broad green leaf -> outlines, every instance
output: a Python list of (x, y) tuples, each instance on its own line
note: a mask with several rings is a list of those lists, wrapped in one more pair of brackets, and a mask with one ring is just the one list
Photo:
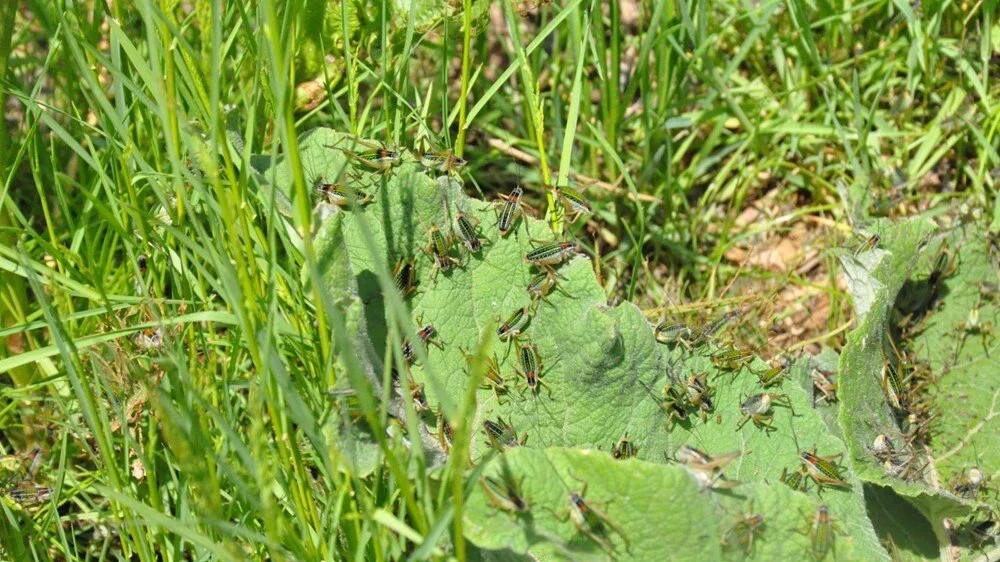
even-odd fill
[[(806, 368), (800, 370), (795, 380), (810, 396), (814, 410), (820, 415), (829, 431), (838, 438), (843, 439), (842, 431), (838, 422), (839, 405), (836, 401), (836, 387), (838, 375), (839, 354), (834, 350), (827, 348), (817, 355), (808, 357)], [(813, 377), (814, 373), (817, 378), (823, 377), (834, 387), (829, 396), (820, 391)]]
[[(407, 300), (412, 327), (433, 324), (437, 342), (410, 368), (415, 382), (423, 385), (433, 412), (449, 412), (464, 392), (468, 379), (466, 358), (485, 332), (506, 379), (507, 394), (481, 389), (474, 422), (478, 430), (486, 419), (509, 421), (530, 448), (571, 447), (592, 450), (587, 454), (608, 468), (605, 481), (616, 486), (635, 485), (632, 468), (659, 471), (671, 484), (658, 492), (666, 495), (657, 510), (640, 502), (646, 520), (628, 515), (622, 524), (638, 541), (651, 519), (661, 519), (677, 509), (669, 494), (693, 494), (700, 504), (684, 504), (685, 525), (701, 526), (696, 516), (702, 509), (719, 529), (708, 531), (699, 548), (717, 550), (722, 526), (754, 503), (754, 509), (778, 511), (777, 506), (800, 506), (812, 514), (820, 501), (814, 484), (807, 493), (793, 492), (778, 480), (783, 472), (800, 469), (799, 452), (812, 449), (824, 456), (842, 455), (848, 450), (811, 407), (811, 397), (793, 382), (805, 376), (805, 363), (795, 366), (782, 388), (771, 388), (792, 407), (774, 406), (773, 432), (743, 419), (739, 403), (763, 389), (752, 371), (745, 368), (736, 373), (720, 373), (707, 356), (717, 349), (713, 343), (690, 351), (657, 343), (651, 325), (632, 303), (610, 307), (586, 257), (578, 255), (559, 267), (558, 288), (533, 306), (525, 287), (536, 272), (523, 258), (539, 241), (554, 239), (543, 222), (526, 217), (506, 238), (498, 235), (495, 205), (466, 197), (459, 182), (445, 176), (433, 177), (410, 156), (385, 176), (374, 175), (347, 158), (342, 148), (365, 149), (332, 131), (320, 129), (305, 134), (300, 142), (303, 171), (306, 180), (347, 181), (374, 194), (374, 201), (360, 209), (332, 211), (321, 203), (315, 214), (323, 223), (316, 237), (316, 252), (325, 281), (342, 288), (344, 275), (353, 277), (362, 311), (355, 336), (359, 349), (372, 357), (372, 371), (384, 373), (381, 350), (390, 350), (391, 301), (378, 284), (377, 270), (389, 270), (400, 260), (415, 259), (420, 286)], [(842, 530), (837, 549), (837, 558), (875, 560), (887, 558), (866, 515), (862, 485), (845, 464), (842, 472), (851, 489), (824, 489), (822, 499)], [(661, 465), (684, 443), (714, 454), (739, 451), (745, 453), (725, 470), (727, 478), (745, 483), (729, 493), (698, 492), (682, 467)], [(462, 265), (451, 272), (436, 271), (425, 251), (431, 226), (451, 233), (457, 212), (464, 212), (476, 221), (485, 244), (480, 254), (468, 255), (457, 243), (451, 253)], [(681, 423), (671, 424), (660, 393), (667, 383), (682, 383), (694, 374), (704, 374), (714, 390), (715, 409), (702, 420), (696, 415)], [(759, 559), (805, 552), (804, 517), (796, 509), (779, 514), (756, 552)], [(510, 533), (525, 533), (519, 552), (537, 542), (531, 553), (549, 558), (581, 543), (570, 523), (562, 523), (540, 538), (523, 529)], [(539, 520), (565, 507), (565, 489), (558, 479), (547, 478), (531, 513)], [(520, 379), (519, 345), (531, 343), (538, 352), (544, 386), (533, 394)], [(525, 305), (533, 309), (518, 344), (508, 346), (495, 337), (496, 326)], [(614, 462), (594, 449), (608, 450), (626, 434), (639, 448), (637, 461)], [(287, 160), (266, 173), (295, 208)], [(484, 511), (482, 502), (472, 501), (468, 517), (471, 527), (489, 528), (500, 516)], [(473, 459), (481, 459), (489, 450), (481, 430), (473, 439)], [(500, 548), (506, 544), (469, 534), (483, 548)], [(651, 553), (654, 546), (651, 538), (635, 556)], [(435, 427), (434, 415), (423, 413), (425, 428)], [(766, 367), (757, 359), (753, 369)]]
[[(723, 547), (723, 538), (743, 515), (761, 514), (765, 521), (760, 534), (754, 540), (751, 558), (762, 560), (796, 560), (809, 558), (810, 540), (807, 534), (808, 522), (823, 501), (831, 500), (793, 491), (781, 483), (750, 482), (725, 495), (703, 491), (683, 467), (636, 460), (617, 461), (604, 452), (555, 448), (540, 450), (523, 447), (508, 451), (485, 470), (486, 475), (498, 481), (517, 481), (523, 497), (529, 502), (528, 512), (519, 515), (497, 508), (482, 485), (475, 489), (467, 516), (468, 538), (481, 548), (508, 549), (516, 553), (529, 552), (534, 559), (607, 560), (607, 553), (586, 533), (580, 531), (568, 517), (570, 491), (580, 493), (586, 483), (583, 498), (622, 530), (624, 537), (608, 525), (607, 538), (619, 560), (703, 560), (744, 558), (741, 547)], [(857, 529), (851, 520), (836, 519), (839, 532), (827, 560), (888, 560), (870, 529)]]
[[(950, 232), (939, 244), (951, 253), (954, 270), (941, 281), (932, 310), (920, 323), (910, 345), (938, 376), (935, 385), (929, 389), (929, 395), (940, 414), (932, 421), (935, 466), (942, 484), (953, 491), (967, 480), (968, 470), (977, 466), (988, 478), (1000, 474), (1000, 451), (996, 446), (1000, 423), (1000, 383), (996, 363), (1000, 342), (995, 333), (1000, 327), (1000, 307), (998, 303), (997, 286), (1000, 267), (989, 249), (989, 239), (982, 226), (973, 224)], [(1000, 507), (996, 495), (965, 490), (964, 497), (991, 503), (994, 509)], [(928, 285), (927, 273), (923, 272), (913, 285)], [(978, 312), (979, 329), (974, 329), (975, 322), (974, 312)], [(936, 256), (937, 246), (928, 249)]]
[(892, 488), (865, 483), (865, 496), (869, 516), (880, 539), (895, 560), (939, 560), (940, 552), (934, 529), (924, 515), (908, 501), (894, 492)]
[(842, 352), (839, 367), (840, 424), (846, 437), (853, 465), (859, 477), (866, 482), (889, 487), (912, 502), (934, 523), (946, 517), (964, 513), (968, 508), (952, 495), (921, 483), (905, 481), (888, 474), (871, 451), (875, 437), (885, 434), (898, 446), (905, 442), (880, 382), (884, 358), (888, 348), (887, 335), (893, 304), (913, 269), (920, 249), (934, 228), (927, 220), (917, 219), (894, 225), (880, 223), (873, 229), (881, 234), (881, 243), (878, 247), (857, 253), (843, 252), (839, 255), (855, 305), (857, 327), (847, 336), (847, 344)]

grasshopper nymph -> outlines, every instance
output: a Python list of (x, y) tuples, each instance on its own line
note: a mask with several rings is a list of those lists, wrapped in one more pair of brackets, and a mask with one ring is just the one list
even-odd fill
[(451, 249), (451, 238), (443, 235), (437, 226), (432, 225), (429, 231), (429, 242), (428, 247), (423, 250), (434, 262), (435, 268), (431, 275), (434, 276), (438, 270), (445, 272), (451, 271), (454, 266), (461, 264), (460, 260), (450, 255)]
[(551, 305), (547, 298), (553, 288), (569, 298), (573, 298), (565, 290), (557, 286), (557, 275), (551, 272), (544, 272), (537, 275), (530, 280), (526, 290), (532, 297), (533, 303), (542, 300)]
[(805, 475), (816, 483), (821, 494), (823, 486), (842, 488), (847, 489), (851, 489), (851, 484), (844, 480), (834, 463), (842, 454), (831, 456), (818, 456), (815, 452), (815, 448), (811, 451), (804, 451), (800, 452), (799, 458), (805, 471)]
[(497, 225), (501, 236), (505, 236), (512, 230), (518, 219), (523, 213), (522, 205), (523, 189), (519, 186), (513, 189), (510, 193), (501, 198), (503, 203), (497, 217)]
[(552, 189), (557, 198), (564, 206), (568, 213), (573, 213), (573, 217), (568, 221), (571, 223), (575, 222), (580, 216), (593, 214), (592, 208), (590, 202), (586, 200), (581, 193), (567, 187), (553, 187)]
[(426, 152), (420, 155), (421, 164), (427, 168), (434, 169), (438, 169), (446, 173), (459, 170), (467, 164), (467, 161), (455, 155), (451, 149), (436, 153)]
[(500, 450), (504, 450), (523, 445), (527, 440), (527, 434), (519, 438), (514, 428), (509, 422), (505, 422), (502, 418), (498, 417), (496, 422), (489, 420), (483, 422), (485, 432), (488, 438), (488, 445)]
[(828, 507), (825, 505), (820, 505), (815, 515), (811, 519), (807, 519), (808, 523), (808, 536), (810, 540), (810, 554), (817, 560), (822, 560), (834, 546), (835, 536), (835, 531), (837, 527), (830, 516)]
[(458, 231), (463, 243), (468, 251), (474, 254), (480, 252), (482, 248), (482, 244), (481, 240), (486, 238), (479, 235), (476, 228), (478, 222), (479, 221), (460, 211), (456, 216), (456, 223), (458, 227)]
[(683, 323), (678, 323), (662, 322), (655, 327), (655, 339), (661, 343), (671, 346), (678, 344), (682, 345), (685, 349), (689, 350), (696, 344), (697, 334), (689, 327)]
[(607, 553), (612, 553), (615, 547), (610, 543), (609, 528), (619, 535), (628, 546), (628, 540), (623, 529), (590, 502), (585, 499), (587, 485), (585, 482), (580, 492), (569, 492), (570, 518), (579, 531), (586, 535), (597, 544)]
[(635, 457), (638, 453), (639, 447), (630, 440), (627, 431), (620, 440), (612, 446), (611, 453), (615, 459), (622, 460)]
[(529, 504), (527, 500), (521, 496), (518, 485), (511, 481), (507, 481), (501, 482), (489, 476), (483, 476), (481, 482), (488, 498), (494, 505), (500, 509), (515, 515), (527, 512)]
[(776, 429), (771, 423), (773, 417), (772, 404), (780, 404), (792, 409), (790, 400), (787, 395), (783, 394), (765, 392), (751, 396), (740, 404), (740, 412), (745, 415), (736, 428), (739, 430), (747, 421), (752, 419), (755, 425), (768, 431), (772, 431)]
[(406, 260), (400, 259), (393, 268), (392, 274), (395, 288), (399, 291), (402, 298), (405, 298), (415, 291), (419, 283), (416, 278), (415, 269), (415, 263), (413, 259)]
[(729, 529), (723, 536), (721, 540), (722, 546), (727, 549), (738, 546), (742, 547), (744, 554), (748, 555), (752, 552), (754, 539), (763, 535), (764, 519), (759, 513), (746, 516), (741, 516)]
[[(347, 157), (376, 172), (385, 173), (401, 162), (401, 153), (383, 147), (375, 148), (369, 151), (359, 153), (345, 148), (339, 148), (335, 145), (325, 145), (329, 148), (337, 148), (343, 152)], [(375, 145), (359, 141), (371, 147)]]
[[(505, 399), (509, 392), (503, 377), (500, 371), (499, 363), (494, 352), (492, 356), (485, 358), (485, 364), (486, 370), (484, 380), (480, 387), (485, 390), (492, 390), (497, 400), (498, 404), (504, 404)], [(473, 359), (473, 355), (467, 353), (463, 350), (466, 360), (471, 363)]]
[(529, 320), (528, 307), (523, 307), (516, 310), (497, 330), (497, 336), (502, 341), (508, 341), (518, 336), (524, 328)]
[(521, 369), (514, 368), (523, 377), (526, 385), (531, 393), (537, 395), (542, 385), (548, 390), (550, 398), (552, 394), (551, 389), (541, 378), (540, 362), (534, 345), (530, 343), (520, 344), (519, 353), (519, 361), (521, 365)]
[(862, 253), (876, 249), (879, 245), (881, 241), (881, 237), (878, 233), (870, 235), (855, 251), (854, 254), (856, 256)]
[(556, 242), (543, 245), (536, 248), (525, 255), (525, 261), (530, 264), (544, 269), (549, 272), (554, 272), (552, 266), (560, 263), (571, 257), (577, 253), (579, 245), (576, 241), (568, 241), (566, 242)]
[(325, 199), (327, 203), (340, 207), (346, 207), (353, 201), (357, 206), (362, 206), (369, 202), (374, 198), (372, 194), (341, 184), (328, 183), (324, 181), (318, 181), (315, 185), (316, 191)]

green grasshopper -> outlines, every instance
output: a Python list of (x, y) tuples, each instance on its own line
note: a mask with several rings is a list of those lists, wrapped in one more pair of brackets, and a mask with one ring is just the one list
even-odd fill
[(971, 308), (965, 321), (955, 324), (955, 328), (960, 331), (961, 335), (956, 345), (953, 357), (953, 363), (957, 362), (961, 349), (964, 344), (966, 337), (970, 335), (978, 335), (980, 337), (984, 353), (989, 358), (989, 341), (993, 339), (994, 335), (994, 328), (992, 322), (988, 321), (982, 321), (980, 317), (980, 306), (982, 297), (980, 297), (975, 306)]
[(0, 480), (0, 497), (6, 496), (16, 503), (25, 506), (48, 501), (52, 495), (51, 488), (35, 485), (32, 481), (41, 466), (43, 460), (40, 448), (36, 447), (26, 455), (12, 455), (0, 457), (0, 466), (9, 465), (16, 465), (13, 469), (4, 468), (5, 475)]
[(527, 307), (523, 307), (518, 309), (502, 324), (497, 328), (497, 337), (502, 341), (509, 341), (518, 336), (527, 324), (530, 318)]
[(892, 364), (887, 357), (884, 361), (880, 377), (880, 381), (882, 388), (891, 407), (897, 411), (903, 411), (904, 409), (902, 400), (904, 396), (903, 383), (899, 376), (897, 366)]
[(675, 454), (675, 460), (683, 464), (688, 473), (698, 484), (701, 490), (732, 488), (738, 486), (740, 482), (726, 479), (722, 472), (724, 468), (730, 464), (743, 453), (738, 451), (716, 455), (710, 455), (694, 447), (687, 445), (682, 445)]
[(795, 470), (789, 473), (783, 467), (782, 473), (779, 480), (793, 490), (799, 491), (804, 489), (803, 475), (801, 470)]
[[(497, 400), (498, 404), (504, 404), (505, 399), (509, 392), (503, 377), (500, 371), (499, 363), (494, 352), (492, 356), (486, 358), (486, 368), (485, 379), (480, 388), (487, 390), (492, 390)], [(473, 355), (467, 353), (463, 350), (462, 352), (468, 362), (473, 362)]]
[(745, 368), (749, 369), (755, 357), (753, 352), (748, 350), (729, 347), (717, 351), (708, 357), (711, 362), (721, 371), (725, 371), (736, 375)]
[(437, 226), (432, 225), (429, 230), (429, 242), (428, 247), (424, 249), (425, 254), (432, 258), (435, 268), (431, 275), (433, 277), (439, 270), (446, 273), (452, 270), (454, 266), (461, 265), (461, 261), (450, 255), (451, 249), (451, 238), (444, 235)]
[(326, 145), (327, 148), (335, 148), (342, 151), (348, 158), (355, 161), (365, 167), (380, 173), (386, 173), (401, 162), (401, 153), (382, 147), (376, 147), (368, 142), (357, 141), (375, 149), (359, 153), (349, 149), (337, 147), (336, 144), (332, 145)]
[(450, 452), (453, 444), (454, 436), (453, 428), (446, 419), (443, 413), (439, 412), (437, 416), (438, 423), (437, 426), (437, 435), (439, 444), (441, 445), (445, 452)]
[(472, 218), (464, 212), (459, 212), (456, 216), (456, 222), (459, 234), (464, 245), (469, 252), (475, 254), (480, 252), (482, 248), (482, 241), (485, 237), (480, 236), (477, 230), (478, 219)]
[(841, 454), (830, 456), (818, 456), (814, 447), (813, 451), (804, 451), (800, 452), (799, 457), (802, 467), (805, 471), (804, 475), (814, 481), (817, 484), (820, 494), (824, 486), (848, 489), (852, 487), (842, 476), (834, 463), (843, 455)]
[(526, 254), (524, 258), (525, 262), (543, 269), (554, 274), (555, 272), (552, 266), (560, 263), (571, 257), (577, 253), (580, 245), (574, 241), (568, 241), (566, 242), (560, 242), (548, 243), (535, 248)]
[(415, 274), (415, 262), (412, 258), (408, 260), (400, 259), (393, 268), (392, 274), (395, 288), (399, 291), (402, 298), (406, 298), (410, 294), (415, 291), (418, 284)]
[(810, 540), (810, 554), (817, 560), (821, 560), (834, 548), (835, 536), (838, 528), (830, 516), (828, 507), (824, 504), (819, 506), (814, 516), (810, 518), (805, 515), (808, 525), (807, 535)]
[(553, 288), (569, 298), (573, 298), (565, 290), (558, 286), (557, 279), (557, 275), (551, 272), (544, 272), (537, 275), (530, 280), (526, 290), (532, 297), (533, 304), (539, 300), (545, 301), (547, 304), (551, 305), (547, 298)]
[(673, 422), (684, 422), (688, 416), (688, 402), (686, 398), (685, 391), (679, 390), (673, 384), (669, 384), (663, 387), (662, 393), (663, 399), (662, 406), (668, 413), (668, 419), (667, 424), (669, 425)]
[(427, 168), (441, 170), (447, 174), (453, 171), (458, 171), (466, 165), (467, 161), (455, 155), (451, 149), (435, 153), (426, 152), (420, 155), (421, 164)]
[(506, 480), (502, 482), (488, 476), (484, 476), (480, 481), (484, 489), (489, 500), (497, 507), (514, 515), (526, 513), (529, 509), (529, 503), (521, 494), (519, 490), (520, 486), (516, 484), (511, 480)]
[(527, 387), (532, 394), (537, 395), (541, 387), (545, 387), (548, 390), (550, 398), (552, 394), (551, 387), (541, 379), (541, 367), (537, 352), (533, 344), (529, 343), (520, 345), (519, 352), (519, 361), (522, 369), (518, 370), (515, 366), (515, 371), (522, 376)]
[(721, 542), (723, 548), (728, 549), (735, 547), (741, 547), (745, 555), (749, 555), (752, 551), (755, 538), (762, 536), (765, 523), (762, 515), (758, 514), (754, 514), (746, 516), (742, 516), (722, 535)]
[(570, 491), (569, 496), (570, 507), (569, 516), (579, 532), (583, 533), (596, 543), (603, 550), (610, 555), (615, 551), (614, 546), (610, 543), (609, 529), (617, 533), (628, 546), (628, 540), (623, 528), (618, 525), (592, 503), (587, 501), (585, 497), (588, 483), (584, 482), (582, 488), (577, 492)]
[(695, 331), (683, 323), (662, 322), (655, 327), (654, 333), (656, 340), (664, 344), (671, 346), (679, 344), (690, 351), (697, 342), (697, 335)]
[(325, 199), (327, 203), (340, 207), (345, 207), (351, 204), (352, 200), (357, 206), (362, 206), (373, 200), (374, 196), (370, 193), (365, 192), (343, 184), (330, 183), (320, 180), (315, 185), (315, 190)]
[(593, 212), (590, 202), (580, 193), (568, 187), (557, 187), (553, 186), (552, 190), (558, 200), (563, 204), (566, 209), (567, 213), (572, 213), (573, 217), (568, 221), (571, 223), (575, 222), (580, 216), (589, 215)]
[(697, 409), (704, 420), (714, 409), (714, 404), (710, 398), (715, 388), (708, 386), (706, 379), (706, 374), (700, 375), (693, 375), (688, 379), (686, 388), (688, 405), (689, 404)]
[(501, 236), (506, 236), (513, 228), (521, 216), (524, 212), (522, 205), (523, 189), (519, 186), (513, 189), (510, 193), (501, 197), (502, 205), (497, 216), (497, 226)]
[(877, 248), (881, 242), (881, 236), (876, 233), (866, 238), (859, 246), (854, 253), (855, 256), (865, 252), (871, 251)]
[(505, 422), (501, 417), (498, 417), (496, 422), (489, 420), (483, 422), (485, 432), (488, 438), (488, 445), (499, 450), (505, 450), (525, 444), (528, 436), (519, 437), (514, 428), (509, 422)]
[(639, 447), (630, 441), (627, 431), (620, 440), (612, 446), (611, 451), (613, 458), (620, 460), (636, 457)]

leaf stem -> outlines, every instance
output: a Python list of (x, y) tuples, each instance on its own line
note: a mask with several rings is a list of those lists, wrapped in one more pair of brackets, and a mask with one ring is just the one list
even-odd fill
[(463, 0), (463, 41), (462, 62), (459, 107), (459, 124), (457, 137), (454, 150), (457, 157), (463, 157), (467, 126), (466, 122), (469, 87), (471, 36), (472, 21), (471, 0)]

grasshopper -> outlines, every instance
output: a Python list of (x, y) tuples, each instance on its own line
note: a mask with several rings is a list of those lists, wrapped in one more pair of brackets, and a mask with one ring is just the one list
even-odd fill
[(362, 206), (372, 201), (374, 197), (372, 194), (341, 184), (330, 183), (320, 180), (314, 185), (315, 189), (328, 203), (342, 208), (350, 205), (352, 201), (358, 206)]
[(884, 361), (880, 377), (880, 381), (882, 388), (891, 407), (897, 411), (903, 411), (904, 409), (902, 400), (904, 396), (903, 383), (900, 379), (897, 366), (892, 364), (887, 357)]
[(688, 404), (698, 409), (703, 419), (714, 410), (714, 404), (711, 399), (711, 395), (715, 389), (707, 385), (706, 378), (706, 374), (689, 376), (686, 387)]
[(810, 554), (817, 560), (821, 560), (834, 548), (835, 534), (839, 529), (830, 516), (828, 507), (823, 503), (818, 508), (814, 516), (811, 518), (805, 515), (808, 526), (807, 533), (806, 533), (810, 540)]
[(544, 272), (537, 275), (530, 280), (526, 290), (532, 297), (532, 302), (535, 303), (541, 299), (551, 306), (551, 304), (548, 300), (547, 297), (554, 288), (567, 297), (572, 298), (565, 290), (557, 286), (557, 275), (551, 272)]
[(543, 269), (554, 274), (555, 272), (552, 266), (560, 263), (573, 256), (578, 252), (579, 244), (574, 241), (569, 241), (565, 242), (558, 242), (548, 243), (535, 248), (526, 254), (524, 258), (525, 262)]
[(871, 251), (877, 248), (881, 242), (881, 236), (876, 233), (866, 238), (857, 248), (854, 253), (855, 256), (865, 252)]
[(480, 236), (477, 230), (478, 220), (474, 217), (470, 218), (470, 216), (463, 212), (459, 212), (456, 216), (456, 222), (459, 234), (464, 245), (469, 252), (475, 254), (480, 252), (482, 248), (482, 241), (485, 237)]
[(685, 396), (685, 392), (677, 389), (675, 385), (669, 384), (662, 389), (663, 400), (662, 404), (669, 414), (668, 425), (672, 422), (682, 422), (686, 420), (688, 416), (688, 403)]
[(815, 448), (811, 451), (804, 451), (800, 452), (799, 457), (802, 467), (805, 471), (804, 475), (814, 481), (817, 485), (821, 494), (823, 486), (842, 488), (847, 489), (851, 489), (851, 484), (845, 481), (834, 464), (842, 455), (842, 453), (834, 456), (817, 456)]
[(697, 334), (689, 327), (683, 323), (660, 322), (654, 330), (655, 338), (661, 343), (671, 346), (678, 344), (690, 351), (697, 342)]
[(740, 405), (740, 410), (744, 417), (738, 425), (736, 430), (739, 430), (747, 421), (752, 419), (755, 425), (758, 427), (764, 428), (766, 432), (772, 431), (776, 429), (771, 423), (773, 416), (772, 405), (779, 404), (788, 407), (794, 415), (790, 400), (787, 395), (783, 394), (765, 392), (754, 395), (747, 398)]
[(502, 324), (497, 328), (497, 337), (502, 341), (509, 341), (518, 336), (527, 324), (529, 320), (528, 307), (523, 307), (518, 309)]
[(836, 402), (837, 398), (836, 394), (837, 390), (837, 385), (832, 379), (833, 376), (818, 369), (814, 368), (809, 373), (812, 382), (813, 394), (813, 400), (814, 406), (818, 399), (817, 392), (822, 395), (822, 399), (828, 403)]
[(779, 480), (793, 490), (799, 491), (804, 489), (803, 475), (801, 470), (795, 470), (790, 473), (787, 472), (787, 469), (783, 469)]
[(711, 361), (718, 369), (736, 374), (740, 372), (743, 368), (749, 368), (755, 356), (752, 351), (731, 347), (718, 350), (709, 357)]
[(675, 454), (675, 460), (683, 464), (686, 470), (699, 485), (702, 490), (730, 488), (740, 485), (738, 481), (727, 480), (721, 471), (743, 453), (738, 451), (717, 455), (710, 455), (694, 447), (687, 445), (682, 445)]
[(776, 385), (780, 386), (784, 379), (788, 369), (792, 362), (786, 357), (779, 360), (777, 365), (769, 367), (763, 370), (755, 372), (761, 384), (765, 388)]
[(433, 277), (439, 270), (446, 273), (452, 270), (454, 266), (461, 265), (461, 261), (450, 255), (452, 245), (450, 236), (445, 236), (436, 225), (432, 225), (429, 230), (429, 242), (428, 247), (424, 248), (424, 252), (434, 261), (435, 268), (431, 275)]
[[(492, 390), (497, 399), (498, 404), (504, 404), (505, 397), (509, 394), (509, 390), (500, 371), (499, 363), (495, 353), (491, 356), (486, 358), (486, 368), (485, 379), (480, 388), (487, 390)], [(462, 352), (468, 362), (473, 361), (473, 356), (467, 353), (463, 350)]]
[(982, 321), (980, 317), (980, 311), (981, 297), (975, 306), (970, 309), (966, 321), (955, 324), (955, 328), (962, 333), (956, 345), (953, 357), (953, 363), (957, 362), (960, 352), (965, 340), (968, 335), (979, 335), (985, 355), (989, 358), (989, 349), (988, 342), (993, 339), (994, 335), (993, 324), (989, 321)]
[(764, 519), (759, 513), (746, 516), (742, 516), (726, 531), (721, 540), (722, 546), (727, 549), (740, 546), (743, 550), (744, 554), (748, 555), (752, 552), (754, 539), (763, 535)]
[(558, 200), (563, 204), (568, 214), (572, 212), (573, 216), (569, 221), (571, 223), (575, 222), (580, 216), (589, 215), (593, 213), (591, 205), (582, 194), (568, 187), (552, 187), (552, 190)]
[(484, 489), (489, 500), (497, 507), (514, 515), (525, 513), (529, 510), (529, 504), (527, 500), (521, 496), (519, 489), (520, 486), (505, 477), (504, 481), (502, 482), (488, 476), (484, 476), (480, 481)]
[(412, 258), (408, 260), (400, 259), (393, 268), (392, 274), (395, 288), (399, 291), (402, 298), (405, 298), (415, 291), (419, 283), (416, 278), (415, 262)]
[(437, 418), (438, 419), (437, 432), (438, 442), (446, 452), (450, 452), (453, 444), (454, 435), (452, 426), (448, 422), (443, 414), (439, 412)]
[[(407, 373), (407, 389), (413, 401), (415, 411), (420, 412), (430, 411), (430, 406), (427, 400), (424, 390), (424, 385), (421, 383), (416, 383)], [(400, 378), (397, 371), (394, 367), (391, 372), (391, 377), (394, 388), (401, 394), (404, 392)]]
[(447, 173), (454, 171), (458, 171), (466, 165), (467, 161), (455, 155), (451, 149), (435, 153), (430, 152), (426, 152), (420, 155), (421, 164), (425, 167), (431, 169), (437, 169)]
[(497, 226), (501, 236), (506, 236), (513, 228), (524, 211), (522, 207), (523, 189), (519, 186), (513, 189), (510, 193), (501, 197), (502, 205), (497, 215)]
[(40, 448), (35, 447), (26, 455), (15, 455), (0, 457), (0, 464), (7, 464), (12, 462), (20, 466), (12, 470), (6, 469), (7, 474), (0, 479), (0, 497), (6, 496), (16, 503), (26, 506), (47, 501), (52, 497), (52, 491), (49, 487), (35, 485), (31, 481), (37, 473), (43, 460)]
[(618, 442), (612, 446), (611, 453), (615, 459), (621, 460), (635, 457), (639, 449), (640, 448), (631, 442), (626, 432)]
[(488, 439), (487, 444), (496, 449), (505, 450), (525, 444), (528, 436), (519, 437), (514, 428), (509, 422), (505, 422), (502, 417), (498, 417), (496, 422), (489, 420), (483, 421), (484, 429)]
[[(417, 335), (426, 348), (431, 343), (440, 349), (443, 349), (443, 344), (435, 338), (437, 332), (434, 326), (428, 323), (429, 324), (424, 325), (417, 331)], [(418, 317), (417, 320), (418, 325), (422, 325), (423, 323), (422, 317)]]
[(533, 344), (529, 343), (520, 345), (519, 352), (519, 360), (522, 368), (519, 371), (515, 366), (515, 370), (523, 377), (527, 387), (532, 394), (537, 395), (541, 387), (545, 387), (548, 390), (550, 398), (552, 394), (551, 389), (548, 384), (541, 379), (541, 367), (537, 352)]
[(342, 151), (342, 153), (350, 159), (373, 171), (380, 173), (386, 173), (401, 162), (401, 153), (361, 141), (357, 141), (374, 149), (359, 153), (349, 149), (337, 147), (336, 144), (332, 145), (326, 145), (327, 148), (335, 148)]
[(593, 504), (585, 499), (587, 483), (583, 483), (582, 488), (577, 492), (569, 492), (569, 499), (570, 508), (569, 517), (579, 531), (587, 536), (602, 548), (606, 553), (610, 554), (614, 552), (614, 546), (610, 543), (609, 529), (616, 533), (628, 544), (628, 540), (624, 530)]

